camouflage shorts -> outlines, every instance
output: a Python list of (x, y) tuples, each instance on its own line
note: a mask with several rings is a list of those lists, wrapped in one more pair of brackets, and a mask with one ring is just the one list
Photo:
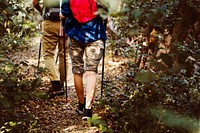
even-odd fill
[(72, 64), (72, 72), (75, 73), (84, 73), (84, 71), (93, 71), (97, 73), (98, 69), (98, 65), (103, 55), (103, 50), (104, 46), (103, 45), (103, 41), (99, 40), (93, 43), (85, 45), (84, 43), (77, 42), (76, 40), (68, 38), (68, 46), (69, 54), (71, 58)]

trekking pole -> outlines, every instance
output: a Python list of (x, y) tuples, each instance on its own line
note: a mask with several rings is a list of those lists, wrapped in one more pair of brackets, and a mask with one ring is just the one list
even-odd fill
[(41, 41), (40, 39), (39, 49), (38, 58), (38, 66), (37, 67), (39, 68), (40, 63), (41, 51), (41, 46), (42, 48), (41, 44), (42, 46)]
[[(106, 40), (103, 40), (103, 46), (104, 44), (103, 48), (104, 46), (103, 50), (103, 54), (102, 65), (102, 73), (101, 86), (101, 99), (102, 97), (103, 93), (103, 89), (104, 75), (104, 64), (105, 60), (104, 62), (105, 58), (105, 52), (106, 46), (105, 48)], [(106, 27), (108, 19), (107, 21), (107, 19), (104, 21), (105, 31), (107, 27), (107, 25)]]
[[(58, 61), (59, 55), (59, 49), (56, 56), (55, 65), (56, 65)], [(59, 43), (58, 44), (59, 46)]]
[[(63, 41), (64, 55), (64, 86), (63, 87), (65, 91), (66, 101), (66, 103), (68, 103), (68, 99), (67, 88), (67, 76), (66, 65), (67, 67), (66, 62), (66, 43), (65, 45), (66, 41), (65, 35), (64, 31), (64, 28), (61, 27), (63, 27), (62, 24), (62, 20), (60, 20), (60, 36), (63, 36)], [(61, 13), (62, 0), (60, 0), (60, 11)]]
[(103, 87), (104, 73), (104, 65), (105, 51), (105, 39), (103, 42), (104, 47), (103, 52), (102, 66), (102, 73), (101, 86), (101, 99), (102, 97), (103, 91)]
[(64, 72), (64, 77), (65, 81), (64, 79), (64, 85), (66, 97), (66, 103), (68, 103), (68, 99), (67, 86), (67, 73), (66, 66), (67, 68), (66, 61), (66, 43), (65, 45), (66, 41), (65, 35), (64, 30), (64, 28), (63, 31), (63, 37), (64, 41), (63, 39), (64, 51), (64, 69), (65, 67)]

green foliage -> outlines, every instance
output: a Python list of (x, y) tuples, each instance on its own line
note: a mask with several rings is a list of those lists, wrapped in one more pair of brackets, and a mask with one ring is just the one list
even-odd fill
[(96, 115), (95, 114), (92, 118), (88, 119), (89, 126), (94, 126), (98, 127), (100, 131), (104, 133), (104, 132), (107, 133), (113, 133), (113, 131), (110, 127), (109, 129), (106, 123), (107, 122), (101, 119)]
[(25, 47), (29, 47), (29, 38), (34, 36), (35, 29), (35, 25), (33, 22), (33, 17), (32, 13), (33, 9), (31, 5), (30, 1), (24, 0), (0, 0), (0, 31), (1, 29), (0, 38), (1, 42), (0, 43), (0, 112), (1, 116), (0, 127), (0, 132), (26, 132), (34, 130), (34, 126), (38, 123), (35, 117), (31, 115), (30, 111), (24, 112), (22, 111), (27, 109), (26, 108), (25, 104), (30, 100), (34, 99), (45, 98), (48, 96), (41, 92), (36, 91), (35, 89), (41, 85), (41, 79), (38, 75), (44, 72), (38, 73), (36, 70), (38, 69), (34, 66), (30, 65), (25, 61), (18, 62), (16, 63), (10, 58), (14, 52), (18, 51), (22, 51)]
[(34, 30), (34, 25), (32, 21), (33, 20), (31, 12), (32, 10), (30, 3), (31, 2), (29, 2), (22, 0), (17, 0), (19, 1), (13, 0), (8, 0), (4, 1), (0, 1), (0, 23), (1, 35), (0, 37), (1, 41), (0, 50), (6, 51), (7, 50), (12, 50), (24, 45), (27, 40), (27, 37), (34, 33), (35, 29)]
[(0, 71), (1, 75), (0, 78), (1, 98), (0, 103), (3, 105), (0, 107), (4, 107), (4, 106), (13, 108), (14, 107), (20, 105), (21, 105), (21, 103), (28, 100), (33, 96), (33, 91), (41, 84), (41, 80), (35, 73), (35, 75), (31, 73), (34, 69), (34, 67), (30, 66), (25, 62), (21, 62), (20, 64), (14, 64), (10, 62), (8, 62), (3, 65), (1, 65)]
[[(101, 119), (105, 120), (108, 126), (114, 130), (114, 132), (127, 133), (153, 133), (158, 132), (162, 133), (166, 132), (175, 133), (195, 133), (200, 130), (199, 125), (200, 89), (200, 67), (199, 52), (200, 46), (199, 35), (199, 20), (190, 21), (190, 13), (195, 15), (199, 19), (199, 13), (196, 14), (197, 7), (200, 3), (199, 1), (180, 0), (180, 1), (167, 0), (163, 1), (153, 0), (152, 2), (140, 0), (123, 0), (121, 6), (121, 11), (112, 15), (111, 20), (114, 25), (111, 30), (109, 38), (114, 39), (111, 43), (112, 56), (118, 58), (122, 58), (121, 62), (123, 62), (118, 68), (114, 69), (115, 73), (110, 70), (105, 85), (104, 99), (102, 99), (100, 109), (104, 111), (101, 114)], [(160, 44), (165, 44), (167, 36), (172, 36), (172, 40), (169, 44), (170, 50)], [(184, 32), (180, 29), (186, 29)], [(191, 7), (195, 7), (193, 11)], [(162, 53), (158, 51), (165, 51)], [(144, 63), (143, 67), (140, 66)], [(185, 33), (183, 38), (183, 33)]]
[(140, 82), (147, 83), (148, 83), (154, 80), (155, 78), (155, 74), (149, 71), (142, 71), (138, 73), (136, 73), (135, 80)]
[[(192, 78), (183, 77), (185, 76), (183, 74), (171, 75), (164, 75), (160, 73), (155, 74), (157, 78), (148, 82), (141, 80), (141, 82), (136, 81), (125, 73), (118, 77), (119, 78), (114, 77), (115, 81), (108, 80), (106, 84), (106, 90), (102, 105), (106, 106), (104, 110), (106, 113), (102, 115), (102, 119), (105, 119), (110, 125), (114, 132), (129, 132), (133, 133), (144, 132), (172, 132), (183, 133), (195, 131), (199, 130), (199, 127), (197, 126), (199, 117), (199, 108), (200, 104), (199, 102), (200, 94), (199, 90), (200, 86), (199, 82), (200, 80), (195, 74)], [(165, 112), (162, 116), (158, 113), (160, 108)], [(122, 68), (126, 71), (129, 70), (128, 66), (127, 68)], [(190, 121), (185, 121), (187, 119)]]
[[(19, 122), (12, 121), (4, 123), (3, 127), (2, 125), (0, 129), (1, 133), (16, 132), (23, 132), (21, 131), (26, 132), (36, 132), (39, 130), (35, 127), (37, 124), (37, 120), (32, 118), (29, 118), (28, 120), (28, 116), (25, 117), (27, 117), (26, 121), (22, 120), (24, 121), (17, 121)], [(27, 129), (28, 125), (30, 128), (31, 129)]]
[(161, 110), (157, 109), (151, 109), (152, 114), (158, 119), (160, 120), (158, 124), (162, 123), (168, 126), (177, 128), (177, 127), (179, 128), (188, 129), (192, 132), (195, 132), (199, 130), (200, 129), (198, 120), (196, 119), (192, 119), (192, 118), (177, 114), (174, 113), (174, 111), (159, 109)]
[(36, 67), (28, 64), (28, 63), (23, 61), (18, 64), (16, 62), (15, 64), (9, 61), (4, 61), (4, 63), (1, 63), (0, 72), (0, 108), (2, 117), (3, 119), (7, 115), (8, 117), (0, 122), (0, 127), (2, 132), (24, 131), (35, 130), (34, 127), (37, 123), (37, 119), (28, 111), (26, 113), (22, 111), (27, 109), (26, 105), (30, 100), (47, 99), (49, 96), (45, 93), (37, 90), (37, 88), (41, 85), (42, 81), (40, 77)]

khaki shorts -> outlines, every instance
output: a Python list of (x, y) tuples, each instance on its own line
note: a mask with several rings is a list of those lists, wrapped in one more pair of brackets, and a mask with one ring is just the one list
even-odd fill
[(103, 51), (104, 47), (103, 45), (103, 41), (99, 40), (95, 42), (86, 45), (83, 43), (77, 42), (76, 40), (68, 38), (68, 46), (69, 54), (71, 58), (72, 64), (72, 72), (75, 73), (84, 73), (86, 71), (93, 71), (97, 73), (98, 69), (98, 65), (103, 55)]

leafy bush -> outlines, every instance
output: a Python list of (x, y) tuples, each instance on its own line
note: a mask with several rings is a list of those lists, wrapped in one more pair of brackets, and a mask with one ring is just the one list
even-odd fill
[(0, 27), (1, 33), (0, 37), (1, 41), (0, 50), (1, 52), (4, 51), (12, 50), (20, 47), (21, 46), (25, 46), (26, 42), (31, 35), (33, 35), (33, 34), (35, 30), (33, 22), (32, 14), (31, 14), (33, 10), (29, 2), (22, 0), (17, 0), (19, 1), (13, 0), (1, 0), (0, 3)]
[(25, 102), (26, 104), (29, 100), (41, 98), (47, 98), (46, 93), (38, 92), (36, 88), (41, 85), (41, 79), (39, 76), (45, 71), (37, 71), (37, 67), (30, 65), (25, 61), (18, 62), (14, 62), (11, 57), (13, 56), (14, 52), (21, 51), (26, 48), (30, 46), (28, 42), (33, 35), (36, 30), (33, 21), (33, 17), (32, 13), (33, 9), (31, 5), (30, 1), (24, 0), (0, 0), (0, 31), (1, 29), (0, 38), (1, 42), (0, 43), (0, 112), (1, 116), (0, 127), (0, 132), (27, 132), (32, 130), (37, 123), (37, 119), (27, 110), (27, 112), (23, 112), (26, 108)]
[(41, 81), (42, 81), (38, 74), (37, 69), (33, 66), (29, 65), (25, 62), (20, 62), (19, 64), (15, 64), (10, 62), (6, 62), (1, 64), (0, 71), (0, 107), (2, 119), (0, 124), (1, 130), (1, 131), (8, 130), (12, 131), (14, 130), (27, 131), (30, 126), (34, 126), (30, 123), (35, 123), (36, 119), (31, 115), (31, 112), (22, 112), (27, 109), (26, 108), (26, 103), (31, 100), (36, 99), (44, 99), (48, 98), (47, 94), (36, 89), (41, 85)]
[[(129, 67), (125, 68), (120, 68), (129, 73), (125, 73), (121, 75), (121, 78), (114, 77), (115, 81), (109, 80), (107, 81), (106, 86), (105, 98), (102, 102), (105, 112), (101, 114), (103, 119), (107, 121), (115, 132), (131, 132), (135, 133), (142, 132), (172, 132), (183, 133), (195, 131), (199, 130), (198, 122), (199, 116), (200, 94), (199, 90), (200, 86), (199, 81), (200, 80), (199, 76), (194, 74), (194, 77), (186, 77), (182, 74), (174, 74), (170, 75), (164, 74), (158, 74), (147, 71), (142, 72), (139, 75), (131, 71)], [(153, 75), (147, 78), (142, 78), (148, 75)], [(132, 74), (135, 75), (135, 79), (132, 78)]]
[[(117, 27), (115, 39), (124, 38), (124, 41), (115, 40), (115, 50), (120, 52), (120, 56), (123, 56), (123, 60), (119, 68), (115, 68), (114, 73), (109, 70), (109, 75), (105, 83), (104, 99), (101, 100), (100, 107), (101, 111), (100, 114), (103, 120), (105, 120), (109, 128), (113, 128), (114, 132), (133, 133), (145, 133), (149, 132), (153, 133), (157, 132), (184, 133), (197, 133), (200, 129), (199, 125), (200, 89), (199, 91), (200, 85), (199, 83), (200, 79), (199, 41), (197, 32), (200, 28), (190, 28), (199, 26), (199, 22), (196, 18), (194, 21), (190, 21), (191, 14), (196, 14), (197, 18), (200, 16), (197, 10), (196, 5), (200, 4), (198, 1), (181, 0), (179, 1), (158, 1), (156, 0), (151, 2), (145, 1), (134, 1), (126, 0), (122, 5), (122, 10), (113, 17), (111, 18)], [(172, 38), (167, 46), (165, 44), (166, 38), (169, 36), (173, 37)], [(164, 49), (164, 53), (159, 51)], [(164, 43), (164, 47), (160, 45)]]

